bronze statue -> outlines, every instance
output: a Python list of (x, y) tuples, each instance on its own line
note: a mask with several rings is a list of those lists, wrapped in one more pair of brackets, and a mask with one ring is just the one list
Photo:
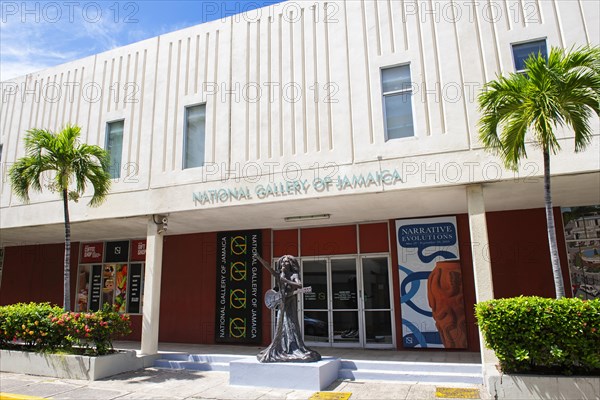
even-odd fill
[(299, 265), (295, 257), (288, 255), (281, 257), (274, 268), (257, 254), (258, 261), (275, 277), (276, 284), (279, 292), (269, 291), (266, 298), (266, 303), (277, 310), (277, 320), (276, 331), (271, 344), (257, 355), (258, 361), (263, 363), (282, 362), (314, 362), (321, 360), (321, 355), (305, 346), (302, 336), (298, 318), (297, 305), (297, 293), (307, 291), (308, 288), (303, 288), (299, 275)]

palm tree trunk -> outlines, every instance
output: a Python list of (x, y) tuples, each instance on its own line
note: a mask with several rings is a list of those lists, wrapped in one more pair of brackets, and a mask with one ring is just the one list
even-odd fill
[(556, 298), (558, 299), (565, 296), (564, 284), (558, 251), (554, 218), (551, 195), (550, 172), (550, 158), (549, 149), (544, 148), (543, 152), (544, 156), (544, 193), (545, 207), (549, 245), (552, 267), (555, 288)]
[(64, 270), (64, 288), (63, 307), (65, 311), (71, 311), (70, 302), (70, 262), (71, 244), (70, 223), (68, 205), (68, 193), (66, 189), (63, 189), (63, 202), (64, 214), (65, 236)]

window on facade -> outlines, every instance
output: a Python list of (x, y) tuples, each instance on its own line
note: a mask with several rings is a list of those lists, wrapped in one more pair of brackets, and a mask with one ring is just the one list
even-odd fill
[(200, 167), (204, 165), (205, 157), (205, 134), (206, 112), (206, 104), (201, 105), (186, 107), (185, 112), (184, 152), (183, 169), (190, 168)]
[(77, 278), (77, 284), (76, 311), (96, 311), (102, 309), (105, 304), (111, 305), (116, 311), (123, 313), (138, 314), (142, 313), (143, 286), (146, 244), (144, 240), (87, 243), (82, 246)]
[(123, 120), (119, 121), (110, 122), (107, 124), (106, 145), (106, 149), (109, 154), (109, 171), (112, 179), (120, 177), (122, 155), (124, 122)]
[(414, 136), (414, 131), (412, 109), (412, 91), (410, 69), (410, 65), (404, 65), (382, 70), (382, 85), (385, 119), (386, 140), (392, 139), (409, 137)]
[(530, 55), (534, 54), (536, 55), (541, 53), (544, 58), (547, 58), (547, 54), (546, 39), (534, 41), (512, 45), (513, 55), (515, 66), (515, 70), (520, 73), (525, 72), (525, 62), (529, 57)]

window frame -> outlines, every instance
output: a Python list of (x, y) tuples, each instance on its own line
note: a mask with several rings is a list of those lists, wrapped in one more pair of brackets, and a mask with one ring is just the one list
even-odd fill
[[(200, 102), (200, 103), (185, 105), (184, 108), (183, 135), (182, 160), (182, 170), (198, 168), (203, 168), (206, 163), (206, 132), (207, 102)], [(204, 152), (202, 161), (202, 165), (196, 166), (187, 166), (187, 162), (188, 132), (188, 113), (190, 108), (199, 107), (204, 105), (204, 113), (205, 117), (204, 126)]]
[[(510, 43), (511, 49), (512, 63), (515, 73), (521, 74), (525, 73), (526, 69), (520, 69), (522, 70), (517, 69), (517, 66), (515, 54), (515, 46), (517, 46), (539, 42), (544, 42), (546, 53), (546, 60), (548, 56), (548, 48), (547, 37), (542, 37), (540, 38), (530, 39), (522, 41)], [(529, 56), (534, 53), (531, 53), (527, 56)]]
[[(414, 107), (412, 99), (413, 95), (413, 83), (411, 63), (409, 62), (399, 64), (383, 67), (380, 68), (380, 81), (382, 97), (383, 118), (385, 137), (385, 141), (408, 139), (416, 137), (414, 111)], [(403, 137), (393, 138), (389, 138), (388, 130), (386, 102), (386, 98), (407, 94), (410, 94), (410, 102), (412, 125), (412, 135)], [(383, 90), (383, 71), (401, 67), (408, 67), (410, 79), (410, 83), (407, 88), (386, 92)]]
[[(111, 124), (117, 123), (119, 122), (123, 122), (123, 130), (121, 140), (121, 145), (120, 164), (118, 169), (113, 170), (113, 164), (109, 165), (109, 169), (108, 171), (111, 176), (111, 179), (120, 179), (121, 175), (122, 164), (123, 148), (123, 142), (125, 134), (125, 118), (121, 118), (113, 120), (106, 122), (105, 135), (105, 143), (104, 148), (109, 154), (109, 161), (110, 159), (109, 141), (111, 129), (110, 128)], [(116, 172), (116, 176), (113, 176), (112, 171)]]

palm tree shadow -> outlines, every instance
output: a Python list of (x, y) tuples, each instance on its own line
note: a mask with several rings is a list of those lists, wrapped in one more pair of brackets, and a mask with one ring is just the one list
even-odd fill
[(148, 368), (142, 370), (127, 372), (102, 379), (104, 381), (125, 381), (129, 384), (156, 383), (163, 383), (169, 381), (192, 381), (206, 378), (205, 377), (205, 371), (176, 370), (160, 369)]

